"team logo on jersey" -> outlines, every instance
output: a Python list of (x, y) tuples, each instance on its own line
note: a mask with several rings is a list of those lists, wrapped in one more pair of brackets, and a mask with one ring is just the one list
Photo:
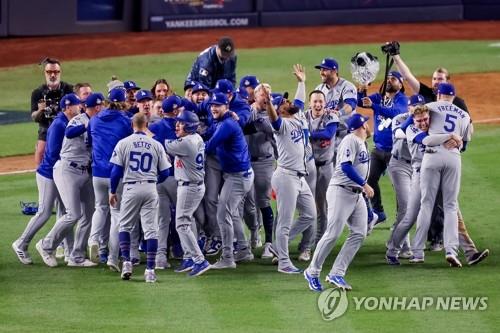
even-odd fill
[(362, 163), (368, 163), (369, 159), (369, 157), (366, 151), (361, 151), (358, 156), (359, 162)]
[(202, 68), (201, 68), (199, 72), (199, 74), (203, 76), (207, 76), (208, 75), (208, 71), (206, 69)]
[(301, 130), (292, 130), (291, 133), (291, 138), (294, 143), (297, 143), (301, 141), (303, 137), (303, 131)]

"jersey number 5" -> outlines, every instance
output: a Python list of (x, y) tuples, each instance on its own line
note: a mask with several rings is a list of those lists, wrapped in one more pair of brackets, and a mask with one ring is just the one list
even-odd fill
[(148, 172), (151, 170), (152, 162), (152, 155), (149, 153), (142, 153), (141, 155), (141, 152), (131, 151), (130, 154), (130, 161), (129, 166), (131, 171), (135, 171), (135, 172), (139, 170), (143, 172)]
[(458, 116), (451, 114), (446, 114), (445, 123), (444, 129), (448, 132), (453, 132), (456, 126), (455, 121), (458, 117)]

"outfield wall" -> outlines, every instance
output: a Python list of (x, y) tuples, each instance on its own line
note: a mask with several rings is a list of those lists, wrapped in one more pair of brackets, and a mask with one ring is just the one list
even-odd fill
[(0, 0), (0, 36), (32, 36), (108, 32), (145, 31), (155, 31), (201, 28), (300, 26), (389, 23), (472, 20), (500, 20), (500, 0), (306, 0), (138, 0)]

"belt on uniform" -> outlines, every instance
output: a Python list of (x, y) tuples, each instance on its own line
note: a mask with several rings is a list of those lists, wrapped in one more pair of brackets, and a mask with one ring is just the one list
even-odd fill
[(395, 155), (393, 153), (392, 157), (397, 160), (407, 162), (405, 163), (411, 164), (411, 160), (403, 159), (404, 158), (399, 158)]
[(305, 177), (307, 174), (292, 170), (282, 167), (278, 167), (281, 169), (285, 171), (287, 172), (285, 173), (291, 174), (300, 178)]
[(354, 193), (358, 194), (363, 192), (362, 188), (353, 186), (341, 185), (336, 185), (339, 186)]
[(89, 166), (87, 165), (80, 165), (75, 162), (69, 162), (69, 166), (70, 166), (77, 169), (84, 171), (89, 170)]
[(252, 171), (253, 171), (251, 168), (247, 170), (242, 172), (243, 177), (248, 178), (251, 174), (252, 176)]
[(125, 182), (122, 184), (136, 184), (151, 183), (156, 183), (156, 181), (154, 180), (148, 180), (146, 181), (137, 181)]
[(263, 157), (256, 157), (252, 156), (250, 159), (251, 162), (262, 161), (262, 160), (266, 160), (272, 157), (273, 155), (271, 154), (269, 155), (267, 155)]
[(315, 163), (317, 167), (321, 167), (332, 162), (333, 161), (326, 160), (324, 161), (315, 161)]
[(178, 181), (178, 185), (181, 186), (199, 186), (203, 184), (204, 182), (205, 181), (200, 181), (196, 182), (192, 181)]

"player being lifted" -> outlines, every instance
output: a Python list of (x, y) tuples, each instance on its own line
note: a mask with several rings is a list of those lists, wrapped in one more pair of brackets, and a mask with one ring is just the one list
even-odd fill
[(119, 230), (119, 238), (121, 253), (123, 261), (121, 278), (128, 281), (132, 274), (132, 263), (130, 257), (130, 235), (135, 223), (140, 220), (146, 243), (146, 249), (147, 257), (145, 274), (145, 282), (151, 283), (156, 282), (156, 275), (154, 270), (156, 253), (158, 244), (157, 223), (155, 217), (158, 206), (158, 194), (156, 188), (156, 182), (162, 183), (169, 175), (168, 170), (171, 166), (164, 149), (160, 143), (146, 135), (147, 127), (147, 120), (145, 114), (137, 113), (133, 118), (133, 134), (119, 141), (114, 150), (110, 161), (113, 165), (111, 173), (109, 202), (111, 206), (115, 207), (120, 199), (116, 194), (119, 181), (123, 176), (123, 192), (121, 200)]

